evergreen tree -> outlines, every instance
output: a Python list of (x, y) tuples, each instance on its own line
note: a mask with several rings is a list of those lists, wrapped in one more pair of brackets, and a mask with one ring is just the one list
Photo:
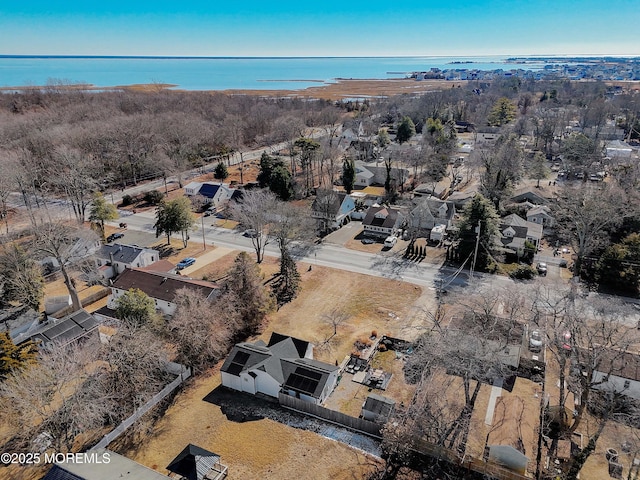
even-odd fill
[(257, 180), (261, 188), (265, 188), (269, 186), (272, 172), (275, 166), (276, 160), (275, 158), (270, 156), (265, 152), (263, 152), (260, 161), (260, 170), (257, 176)]
[(191, 209), (191, 204), (188, 198), (184, 197), (179, 197), (174, 200), (166, 201), (162, 201), (156, 209), (156, 222), (154, 226), (156, 229), (156, 238), (163, 234), (167, 235), (167, 244), (170, 245), (170, 238), (173, 233), (181, 232), (183, 243), (185, 247), (188, 245), (188, 232), (193, 226), (196, 221)]
[(342, 182), (345, 190), (347, 194), (351, 193), (353, 189), (355, 184), (356, 174), (355, 165), (353, 161), (350, 157), (345, 157), (343, 162), (342, 177)]
[(498, 231), (498, 226), (499, 218), (495, 208), (490, 201), (478, 193), (464, 208), (458, 234), (459, 242), (458, 248), (461, 260), (464, 261), (473, 257), (478, 236), (477, 227), (480, 226), (478, 251), (475, 265), (475, 269), (481, 270), (486, 268), (490, 262), (490, 256), (489, 252), (493, 245), (493, 240)]
[(36, 345), (31, 341), (26, 342), (18, 346), (14, 344), (8, 332), (2, 332), (0, 335), (0, 381), (6, 380), (7, 375), (16, 370), (22, 369), (36, 362), (37, 352)]
[(221, 181), (222, 183), (227, 177), (228, 179), (229, 173), (227, 167), (224, 163), (225, 162), (219, 162), (216, 166), (214, 172), (214, 178)]
[(292, 198), (294, 193), (292, 177), (290, 172), (282, 162), (279, 162), (274, 168), (271, 173), (269, 184), (269, 188), (281, 201), (287, 201)]
[(407, 116), (405, 116), (398, 127), (396, 137), (397, 141), (401, 144), (405, 142), (410, 140), (416, 133), (415, 125), (411, 118)]
[(281, 256), (279, 277), (273, 286), (273, 290), (278, 306), (281, 306), (291, 301), (297, 296), (300, 285), (300, 276), (295, 262), (287, 250), (285, 250)]
[(273, 307), (273, 299), (264, 284), (264, 279), (259, 267), (246, 252), (241, 252), (236, 258), (224, 285), (225, 294), (232, 305), (242, 324), (239, 334), (240, 337), (257, 333), (261, 324), (268, 313)]
[(517, 110), (515, 105), (506, 97), (502, 97), (496, 101), (489, 114), (487, 121), (490, 126), (501, 126), (509, 123), (515, 119)]

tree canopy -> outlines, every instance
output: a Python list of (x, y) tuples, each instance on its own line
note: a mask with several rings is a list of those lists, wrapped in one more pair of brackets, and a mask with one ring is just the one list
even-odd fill
[(404, 116), (397, 129), (396, 137), (397, 141), (401, 144), (406, 142), (410, 140), (416, 133), (416, 129), (413, 120), (408, 116)]
[(493, 246), (494, 237), (498, 232), (499, 217), (494, 207), (491, 202), (480, 194), (477, 194), (465, 207), (463, 211), (458, 234), (459, 242), (458, 251), (461, 260), (465, 261), (471, 258), (474, 254), (478, 233), (476, 229), (480, 226), (479, 239), (479, 243), (475, 268), (478, 269), (485, 269), (489, 264), (491, 259), (490, 252)]
[(131, 289), (123, 294), (116, 301), (117, 305), (116, 312), (117, 317), (125, 321), (134, 326), (139, 326), (147, 324), (155, 317), (156, 313), (155, 302), (146, 294), (137, 288)]
[(355, 183), (356, 177), (356, 173), (355, 166), (353, 161), (350, 157), (346, 157), (343, 161), (342, 174), (342, 182), (345, 190), (347, 194), (350, 194), (353, 190)]
[(100, 233), (103, 240), (105, 236), (104, 223), (107, 221), (112, 221), (118, 219), (119, 215), (115, 206), (115, 205), (108, 203), (100, 191), (94, 194), (90, 210), (89, 220), (97, 223), (100, 227)]
[(517, 110), (515, 105), (506, 96), (498, 99), (492, 108), (488, 116), (487, 121), (490, 126), (501, 126), (509, 123), (515, 119)]
[(161, 202), (156, 209), (156, 222), (154, 226), (156, 230), (156, 238), (163, 234), (167, 235), (167, 244), (170, 244), (170, 238), (173, 233), (181, 233), (183, 242), (185, 247), (187, 246), (189, 237), (188, 233), (195, 223), (195, 219), (189, 199), (185, 197), (179, 197), (173, 200)]

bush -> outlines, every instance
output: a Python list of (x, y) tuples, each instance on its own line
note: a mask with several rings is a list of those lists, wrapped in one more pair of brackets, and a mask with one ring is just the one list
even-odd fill
[(152, 190), (144, 193), (144, 195), (143, 200), (147, 203), (151, 205), (155, 205), (159, 204), (162, 200), (164, 196), (165, 195), (161, 192), (157, 190)]
[(530, 280), (534, 278), (537, 274), (536, 270), (532, 267), (528, 265), (520, 265), (510, 273), (510, 277), (514, 279), (521, 280)]
[(128, 206), (134, 203), (134, 200), (132, 196), (128, 194), (126, 194), (122, 197), (122, 201), (121, 205), (124, 206)]

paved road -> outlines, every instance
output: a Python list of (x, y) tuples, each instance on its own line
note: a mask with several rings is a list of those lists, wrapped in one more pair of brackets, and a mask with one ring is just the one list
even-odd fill
[[(125, 194), (133, 196), (146, 192), (153, 189), (163, 188), (165, 184), (163, 179), (157, 179), (142, 183), (135, 186), (128, 187), (123, 190), (116, 189), (105, 192), (105, 197), (116, 205), (122, 203), (122, 198)], [(254, 161), (259, 159), (265, 151), (271, 153), (279, 151), (288, 148), (290, 142), (282, 142), (280, 143), (234, 154), (224, 162), (229, 166)], [(183, 183), (188, 183), (188, 179), (207, 173), (213, 172), (220, 159), (215, 159), (212, 163), (183, 172), (181, 176)], [(308, 137), (317, 139), (328, 135), (328, 129), (319, 127), (314, 129), (309, 133)], [(167, 178), (167, 184), (172, 184), (172, 188), (177, 188), (178, 176), (171, 176)]]
[[(444, 267), (440, 268), (427, 264), (421, 264), (405, 260), (397, 252), (384, 252), (373, 254), (351, 250), (338, 245), (320, 244), (310, 245), (294, 244), (292, 252), (296, 260), (311, 264), (404, 281), (433, 289), (439, 288), (441, 284), (445, 290), (457, 286), (464, 286), (469, 283), (468, 271), (457, 272), (454, 268)], [(216, 245), (252, 253), (254, 252), (250, 239), (245, 237), (239, 232), (211, 225), (211, 220), (205, 222), (205, 237), (207, 245)], [(146, 232), (150, 234), (154, 232), (153, 226), (155, 219), (154, 213), (149, 211), (126, 216), (121, 219), (127, 222), (129, 230)], [(476, 273), (473, 281), (483, 282), (488, 280), (495, 284), (511, 284), (511, 280), (505, 277), (487, 276)], [(266, 255), (277, 257), (279, 253), (276, 244), (268, 244), (265, 250)], [(198, 229), (191, 233), (191, 242), (202, 242), (202, 232), (199, 224)], [(110, 223), (116, 227), (120, 220)]]

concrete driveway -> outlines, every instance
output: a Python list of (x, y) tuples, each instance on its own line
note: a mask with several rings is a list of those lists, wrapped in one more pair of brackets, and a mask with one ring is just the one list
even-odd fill
[(352, 221), (350, 222), (334, 232), (328, 235), (323, 239), (323, 243), (327, 243), (344, 246), (346, 242), (352, 239), (358, 235), (363, 229), (361, 221)]

